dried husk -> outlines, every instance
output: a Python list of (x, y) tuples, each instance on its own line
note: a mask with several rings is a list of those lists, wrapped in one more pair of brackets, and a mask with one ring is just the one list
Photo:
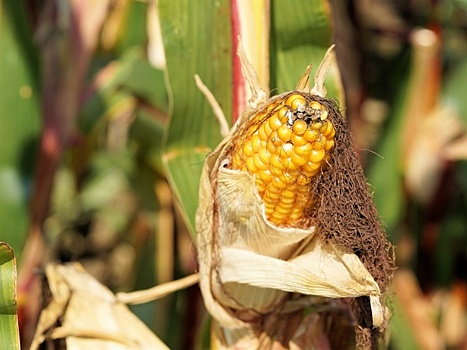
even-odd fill
[(46, 342), (63, 339), (63, 345), (69, 350), (95, 349), (104, 350), (142, 350), (146, 349), (165, 350), (170, 349), (108, 289), (86, 272), (79, 263), (65, 265), (49, 264), (46, 268), (47, 281), (51, 294), (51, 300), (41, 312), (36, 331), (30, 350), (36, 350), (40, 348), (51, 348), (52, 344), (40, 345)]
[[(368, 297), (371, 317), (369, 324), (372, 329), (385, 326), (388, 316), (380, 287), (352, 247), (340, 244), (319, 233), (319, 220), (309, 220), (301, 222), (295, 227), (278, 227), (267, 220), (263, 203), (256, 188), (254, 176), (242, 171), (229, 169), (230, 151), (243, 124), (274, 100), (283, 98), (290, 92), (268, 99), (259, 86), (248, 64), (244, 59), (246, 79), (250, 82), (253, 98), (249, 107), (242, 114), (230, 132), (213, 152), (207, 156), (201, 177), (198, 209), (196, 217), (200, 286), (207, 310), (218, 323), (213, 329), (215, 348), (262, 348), (264, 337), (270, 339), (272, 330), (266, 326), (271, 319), (288, 319), (295, 316), (286, 310), (299, 299), (308, 300), (317, 296), (336, 299), (340, 316), (347, 305), (341, 298)], [(318, 69), (317, 82), (311, 93), (308, 84), (309, 67), (296, 88), (321, 99), (325, 94), (323, 69)], [(293, 345), (300, 335), (298, 324), (286, 337), (290, 348), (306, 348)], [(329, 56), (324, 62), (325, 71), (329, 65)], [(280, 337), (279, 331), (275, 336)]]

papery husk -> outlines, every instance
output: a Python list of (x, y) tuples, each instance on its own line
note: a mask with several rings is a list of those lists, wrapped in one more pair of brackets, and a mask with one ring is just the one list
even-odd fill
[[(384, 327), (389, 316), (380, 287), (355, 251), (353, 246), (343, 245), (338, 239), (335, 243), (327, 230), (325, 235), (320, 234), (319, 221), (310, 216), (310, 220), (303, 220), (294, 227), (278, 227), (267, 220), (263, 203), (256, 188), (254, 176), (242, 171), (229, 169), (230, 151), (237, 138), (243, 124), (272, 102), (294, 92), (285, 93), (267, 100), (265, 92), (256, 84), (248, 63), (244, 62), (244, 71), (253, 91), (251, 106), (244, 111), (230, 132), (213, 152), (207, 156), (201, 177), (198, 208), (196, 218), (200, 286), (206, 307), (215, 320), (213, 331), (213, 348), (225, 349), (234, 348), (269, 348), (276, 338), (282, 339), (280, 348), (308, 349), (293, 342), (301, 335), (300, 321), (292, 327), (286, 322), (281, 329), (277, 324), (291, 318), (303, 320), (304, 307), (298, 310), (299, 316), (285, 311), (296, 300), (320, 297), (331, 298), (340, 306), (319, 315), (333, 319), (328, 324), (338, 324), (343, 317), (349, 322), (356, 322), (349, 314), (349, 304), (342, 298), (366, 298), (370, 312), (369, 328), (374, 329)], [(311, 91), (321, 103), (326, 92), (322, 81), (325, 75), (318, 69), (317, 82)], [(308, 82), (309, 67), (297, 86), (298, 91), (310, 93)], [(337, 118), (342, 118), (337, 110), (331, 109)], [(324, 66), (328, 65), (329, 56)]]
[(46, 276), (51, 295), (51, 299), (47, 306), (42, 310), (30, 350), (36, 350), (43, 347), (44, 342), (49, 343), (47, 348), (53, 348), (51, 342), (63, 339), (62, 345), (69, 350), (95, 349), (104, 350), (144, 350), (148, 349), (161, 350), (170, 349), (135, 315), (107, 288), (101, 284), (88, 273), (84, 269), (79, 263), (65, 265), (49, 264), (46, 268)]

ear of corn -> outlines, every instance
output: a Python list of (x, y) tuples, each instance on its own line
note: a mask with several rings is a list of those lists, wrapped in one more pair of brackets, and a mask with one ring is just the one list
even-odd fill
[(310, 184), (314, 176), (316, 176), (324, 165), (334, 144), (335, 129), (328, 117), (328, 113), (325, 106), (316, 101), (310, 99), (309, 95), (296, 91), (270, 103), (254, 115), (240, 134), (239, 140), (233, 145), (231, 168), (246, 171), (255, 177), (257, 189), (264, 203), (266, 215), (269, 221), (279, 226), (289, 226), (297, 223), (303, 216), (306, 208), (311, 205)]

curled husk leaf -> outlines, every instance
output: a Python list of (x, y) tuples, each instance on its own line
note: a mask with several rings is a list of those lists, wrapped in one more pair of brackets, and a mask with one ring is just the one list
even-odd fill
[[(265, 93), (256, 84), (247, 61), (244, 71), (256, 98), (242, 114), (230, 132), (206, 160), (201, 177), (198, 208), (196, 218), (200, 286), (207, 310), (217, 322), (218, 329), (232, 328), (229, 341), (223, 332), (217, 332), (217, 340), (227, 348), (238, 341), (260, 349), (260, 333), (270, 315), (286, 313), (303, 298), (303, 304), (314, 303), (315, 298), (340, 300), (344, 298), (365, 299), (350, 305), (357, 323), (371, 329), (384, 328), (388, 315), (383, 297), (392, 275), (393, 261), (389, 251), (390, 246), (381, 230), (363, 172), (353, 149), (350, 134), (345, 121), (334, 102), (324, 97), (323, 74), (317, 74), (318, 81), (313, 89), (309, 89), (308, 82), (309, 68), (300, 81), (296, 91), (285, 93), (267, 100)], [(308, 187), (312, 205), (306, 209), (305, 216), (294, 225), (276, 225), (268, 219), (264, 203), (258, 191), (254, 176), (245, 171), (232, 168), (232, 149), (257, 114), (266, 112), (270, 105), (287, 99), (291, 94), (301, 94), (309, 104), (315, 101), (325, 106), (336, 131), (335, 146), (326, 160), (326, 164)], [(361, 320), (363, 314), (369, 314), (371, 320)], [(294, 342), (294, 336), (289, 336), (289, 343)]]

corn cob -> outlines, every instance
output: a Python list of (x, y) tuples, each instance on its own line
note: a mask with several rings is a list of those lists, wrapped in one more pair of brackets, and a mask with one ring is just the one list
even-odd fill
[(335, 128), (328, 117), (328, 111), (324, 105), (311, 99), (309, 94), (300, 93), (296, 91), (274, 100), (254, 115), (239, 134), (239, 138), (233, 146), (231, 168), (245, 171), (255, 176), (256, 186), (259, 194), (263, 201), (267, 219), (278, 226), (289, 226), (297, 223), (304, 215), (305, 209), (311, 205), (310, 184), (314, 176), (318, 174), (328, 158), (334, 145)]

